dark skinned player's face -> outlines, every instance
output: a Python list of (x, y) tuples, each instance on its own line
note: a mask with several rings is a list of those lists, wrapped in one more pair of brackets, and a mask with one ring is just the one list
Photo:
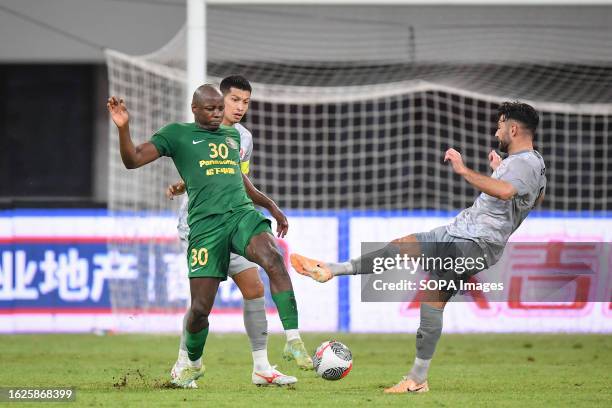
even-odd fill
[(194, 115), (195, 122), (201, 127), (210, 130), (217, 130), (222, 123), (224, 110), (224, 102), (223, 98), (220, 94), (218, 97), (207, 98), (200, 102), (192, 104), (192, 111)]

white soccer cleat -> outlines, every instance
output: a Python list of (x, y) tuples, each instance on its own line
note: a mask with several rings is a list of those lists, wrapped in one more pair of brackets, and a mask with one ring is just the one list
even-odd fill
[[(172, 368), (170, 374), (173, 382), (174, 381), (181, 376), (180, 375), (185, 367), (185, 365), (178, 361), (176, 361)], [(192, 381), (184, 388), (190, 388), (194, 389), (198, 388), (196, 381)]]
[(270, 370), (260, 371), (253, 371), (252, 376), (252, 381), (254, 385), (261, 386), (268, 386), (272, 385), (281, 386), (286, 386), (295, 384), (297, 381), (296, 377), (286, 375), (277, 370), (276, 371), (276, 366), (272, 366)]

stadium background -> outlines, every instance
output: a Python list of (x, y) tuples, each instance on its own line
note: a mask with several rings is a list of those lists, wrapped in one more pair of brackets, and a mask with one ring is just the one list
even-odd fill
[[(253, 104), (245, 123), (255, 136), (254, 182), (289, 212), (291, 229), (281, 248), (331, 259), (346, 259), (358, 254), (360, 241), (384, 240), (441, 225), (475, 198), (475, 192), (453, 176), (439, 159), (446, 147), (460, 147), (469, 165), (486, 172), (486, 154), (492, 146), (494, 106), (506, 97), (532, 100), (543, 115), (538, 141), (548, 165), (549, 193), (543, 208), (530, 216), (513, 240), (610, 241), (612, 230), (609, 131), (612, 112), (612, 14), (610, 5), (565, 5), (543, 6), (326, 6), (316, 5), (270, 6), (208, 5), (211, 80), (233, 73), (243, 73), (255, 83)], [(1, 147), (0, 214), (0, 328), (1, 332), (178, 331), (187, 292), (183, 260), (176, 245), (175, 204), (163, 199), (164, 186), (176, 177), (170, 161), (130, 173), (122, 169), (103, 103), (110, 91), (126, 97), (133, 119), (135, 136), (143, 138), (167, 121), (180, 119), (185, 92), (181, 87), (184, 1), (66, 1), (50, 2), (4, 1), (0, 8), (0, 34), (20, 41), (3, 41), (0, 51), (2, 78), (0, 110)], [(406, 304), (360, 302), (358, 279), (343, 278), (321, 287), (294, 274), (303, 330), (317, 331), (361, 331), (410, 332), (416, 329), (415, 309)], [(503, 303), (482, 307), (472, 302), (452, 304), (445, 315), (446, 332), (535, 331), (612, 332), (611, 303), (590, 303), (578, 308), (512, 310)], [(215, 330), (242, 331), (240, 295), (230, 282), (221, 289), (212, 323)], [(223, 32), (233, 17), (239, 23), (230, 36)], [(270, 308), (272, 330), (281, 329)]]

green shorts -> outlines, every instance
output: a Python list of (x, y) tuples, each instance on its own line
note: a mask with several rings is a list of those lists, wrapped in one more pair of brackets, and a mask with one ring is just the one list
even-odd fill
[(187, 256), (189, 271), (189, 278), (200, 277), (212, 277), (226, 280), (228, 272), (231, 251), (246, 258), (246, 249), (252, 237), (263, 232), (271, 232), (271, 222), (264, 217), (262, 213), (256, 210), (250, 205), (221, 214), (212, 215), (194, 223), (190, 228)]

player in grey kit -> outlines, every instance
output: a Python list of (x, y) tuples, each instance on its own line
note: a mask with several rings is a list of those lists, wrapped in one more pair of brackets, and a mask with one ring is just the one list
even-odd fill
[[(444, 161), (450, 163), (455, 173), (461, 176), (481, 193), (471, 207), (464, 210), (448, 225), (436, 228), (430, 231), (409, 235), (395, 240), (381, 249), (344, 263), (326, 263), (296, 254), (291, 254), (291, 262), (296, 271), (323, 283), (337, 275), (364, 274), (373, 273), (371, 266), (375, 258), (394, 258), (398, 255), (416, 258), (423, 256), (431, 258), (483, 257), (489, 267), (498, 261), (510, 236), (519, 226), (533, 208), (543, 200), (546, 186), (544, 158), (533, 148), (533, 141), (539, 121), (538, 113), (529, 105), (517, 102), (504, 102), (499, 108), (496, 136), (500, 151), (509, 154), (504, 160), (494, 151), (489, 152), (489, 161), (494, 173), (490, 176), (482, 175), (466, 167), (459, 152), (451, 148), (445, 152)], [(425, 292), (420, 311), (420, 324), (416, 338), (416, 356), (412, 369), (398, 384), (386, 389), (384, 393), (425, 392), (429, 390), (427, 379), (429, 366), (442, 331), (443, 312), (445, 304), (457, 292), (452, 290), (431, 290)], [(436, 280), (459, 281), (477, 273), (483, 269), (474, 269), (459, 275), (453, 270), (430, 270), (431, 277)]]

